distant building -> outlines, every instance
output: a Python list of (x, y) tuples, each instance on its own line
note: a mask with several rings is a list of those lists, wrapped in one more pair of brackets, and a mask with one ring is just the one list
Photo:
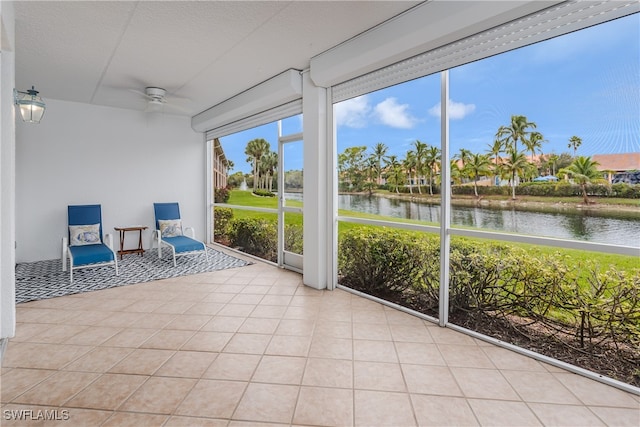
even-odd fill
[(213, 152), (212, 164), (213, 174), (213, 188), (224, 188), (227, 186), (228, 170), (228, 161), (221, 146), (220, 142), (217, 137), (213, 142), (214, 147)]
[(640, 152), (635, 153), (611, 154), (597, 154), (592, 156), (592, 160), (598, 163), (597, 169), (602, 172), (609, 183), (617, 183), (622, 182), (630, 184), (640, 184)]

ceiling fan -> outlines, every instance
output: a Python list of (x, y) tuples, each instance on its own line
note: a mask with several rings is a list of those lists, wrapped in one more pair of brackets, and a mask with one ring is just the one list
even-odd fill
[(166, 90), (158, 87), (146, 87), (144, 92), (133, 89), (128, 89), (132, 92), (143, 96), (147, 101), (147, 106), (144, 111), (147, 112), (162, 112), (167, 107), (185, 113), (189, 112), (183, 107), (176, 104), (182, 101), (187, 101), (186, 98), (175, 97), (166, 95)]

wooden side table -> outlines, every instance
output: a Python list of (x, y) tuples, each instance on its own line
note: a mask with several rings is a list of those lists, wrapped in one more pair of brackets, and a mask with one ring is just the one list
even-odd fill
[[(136, 253), (143, 257), (144, 251), (142, 244), (142, 231), (147, 229), (149, 227), (143, 226), (132, 226), (128, 227), (114, 227), (115, 231), (119, 231), (120, 241), (120, 250), (118, 251), (121, 261), (124, 254), (129, 254)], [(125, 233), (128, 231), (139, 231), (138, 247), (135, 249), (124, 249)]]

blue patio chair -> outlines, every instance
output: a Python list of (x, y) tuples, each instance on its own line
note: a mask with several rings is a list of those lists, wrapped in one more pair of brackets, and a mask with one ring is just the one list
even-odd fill
[(184, 255), (195, 254), (203, 252), (208, 263), (208, 257), (206, 245), (202, 242), (195, 240), (195, 230), (191, 227), (182, 227), (180, 212), (178, 203), (154, 203), (155, 221), (156, 229), (153, 234), (152, 238), (156, 242), (158, 253), (158, 257), (162, 258), (162, 245), (166, 246), (172, 250), (174, 268), (176, 265), (176, 257)]
[(117, 276), (118, 272), (117, 258), (113, 248), (112, 236), (108, 233), (103, 241), (102, 230), (101, 205), (77, 205), (68, 207), (68, 229), (67, 236), (62, 239), (62, 270), (67, 271), (67, 257), (69, 260), (70, 282), (73, 283), (73, 271), (77, 269), (113, 265)]

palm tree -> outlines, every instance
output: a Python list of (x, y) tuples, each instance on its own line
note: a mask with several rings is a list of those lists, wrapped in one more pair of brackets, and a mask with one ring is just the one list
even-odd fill
[[(462, 180), (462, 173), (461, 169), (458, 164), (457, 160), (451, 158), (450, 163), (450, 178), (452, 183), (455, 184), (460, 184)], [(451, 186), (451, 191), (450, 189), (451, 195), (453, 192), (453, 186)]]
[(429, 146), (425, 154), (425, 167), (427, 171), (428, 175), (429, 189), (430, 195), (433, 195), (433, 175), (435, 170), (439, 167), (439, 163), (441, 159), (440, 149), (434, 146)]
[(509, 126), (501, 126), (496, 133), (496, 138), (504, 143), (505, 147), (513, 149), (516, 153), (518, 150), (518, 141), (524, 142), (527, 138), (529, 133), (530, 133), (529, 128), (535, 129), (537, 125), (533, 122), (529, 122), (526, 116), (514, 115), (511, 118), (511, 122)]
[(377, 169), (378, 173), (377, 180), (377, 184), (381, 184), (382, 165), (382, 161), (386, 155), (388, 148), (384, 143), (378, 141), (374, 147), (372, 157), (373, 155), (377, 162)]
[[(494, 177), (499, 174), (500, 162), (500, 155), (504, 148), (504, 143), (496, 138), (493, 143), (488, 145), (488, 154), (494, 157), (493, 167), (494, 173)], [(495, 178), (494, 183), (495, 185)]]
[(575, 157), (577, 152), (577, 148), (582, 144), (582, 139), (577, 136), (573, 135), (569, 140), (568, 148), (573, 148), (574, 153), (574, 157)]
[[(392, 181), (395, 185), (395, 189), (396, 193), (399, 193), (398, 188), (399, 183), (403, 182), (404, 178), (404, 173), (398, 160), (396, 155), (391, 155), (386, 158), (386, 175), (387, 181)], [(402, 173), (402, 178), (398, 181), (399, 173)]]
[(477, 183), (478, 177), (482, 176), (486, 176), (490, 171), (490, 161), (488, 155), (478, 154), (472, 154), (468, 161), (464, 166), (468, 176), (474, 180), (474, 191), (475, 197), (478, 197), (477, 187)]
[(257, 138), (252, 140), (247, 143), (244, 154), (248, 156), (246, 161), (253, 165), (253, 191), (256, 191), (259, 178), (259, 166), (260, 160), (264, 154), (270, 151), (270, 144), (265, 139), (261, 138)]
[(463, 167), (465, 163), (466, 163), (472, 154), (470, 150), (464, 148), (460, 148), (459, 152), (453, 156), (454, 161), (455, 160), (459, 160), (462, 164)]
[(365, 168), (366, 180), (363, 184), (363, 189), (368, 191), (370, 197), (372, 196), (373, 192), (377, 187), (376, 178), (381, 176), (380, 168), (379, 170), (378, 165), (378, 160), (374, 153), (365, 160)]
[(556, 168), (559, 160), (559, 156), (555, 154), (551, 154), (548, 158), (548, 163), (551, 168), (551, 175), (554, 175), (555, 177), (556, 172)]
[[(417, 171), (417, 162), (418, 164), (416, 153), (411, 150), (409, 150), (406, 154), (405, 158), (402, 164), (408, 176), (409, 180), (409, 189), (411, 194), (413, 194), (412, 187), (413, 173), (415, 169)], [(417, 178), (417, 173), (416, 174), (416, 180)]]
[(414, 144), (416, 159), (416, 173), (417, 177), (418, 187), (419, 194), (421, 194), (420, 180), (420, 176), (423, 172), (426, 153), (428, 147), (426, 143), (416, 140)]
[(558, 175), (567, 175), (580, 185), (582, 192), (584, 203), (589, 205), (589, 201), (586, 188), (587, 184), (596, 181), (603, 181), (601, 174), (597, 169), (599, 163), (592, 160), (591, 157), (579, 156), (567, 167), (560, 170)]
[(531, 162), (535, 164), (534, 158), (536, 152), (542, 153), (542, 144), (546, 141), (541, 133), (537, 132), (531, 132), (529, 138), (524, 140), (523, 142), (527, 150), (531, 152)]
[(261, 162), (264, 166), (265, 176), (265, 189), (268, 183), (268, 189), (271, 193), (273, 186), (273, 177), (276, 172), (278, 164), (278, 154), (272, 151), (267, 153), (261, 158)]
[(520, 152), (520, 153), (514, 150), (510, 150), (507, 156), (505, 161), (501, 167), (505, 174), (509, 176), (510, 178), (512, 189), (512, 199), (515, 200), (516, 177), (518, 177), (523, 173), (527, 166), (528, 162), (524, 154)]
[(400, 165), (397, 165), (392, 167), (388, 176), (389, 181), (393, 183), (395, 187), (395, 192), (399, 194), (399, 186), (404, 184), (406, 177), (405, 172)]

